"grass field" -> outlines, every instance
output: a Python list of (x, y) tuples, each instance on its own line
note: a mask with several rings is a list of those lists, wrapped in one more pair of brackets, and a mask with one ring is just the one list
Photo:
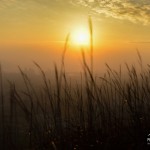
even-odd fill
[[(126, 64), (126, 72), (123, 72), (121, 67), (118, 71), (112, 70), (106, 63), (106, 71), (103, 76), (94, 74), (93, 67), (93, 54), (92, 23), (89, 18), (89, 25), (91, 37), (91, 43), (90, 47), (91, 53), (91, 61), (89, 66), (87, 62), (84, 53), (84, 49), (81, 49), (82, 57), (82, 63), (83, 69), (79, 76), (76, 80), (72, 81), (68, 76), (65, 69), (65, 54), (67, 50), (67, 46), (69, 39), (69, 35), (67, 36), (64, 50), (62, 56), (62, 61), (60, 69), (55, 65), (55, 74), (53, 78), (49, 78), (41, 68), (38, 63), (34, 62), (35, 66), (40, 71), (42, 83), (38, 87), (34, 85), (31, 78), (20, 68), (19, 68), (24, 86), (20, 87), (16, 86), (15, 81), (8, 81), (7, 84), (8, 91), (6, 94), (4, 83), (6, 79), (4, 78), (2, 69), (0, 67), (0, 142), (0, 149), (5, 150), (31, 150), (83, 150), (94, 149), (92, 150), (120, 149), (124, 150), (128, 149), (148, 149), (147, 140), (147, 136), (150, 132), (150, 65), (144, 66), (142, 64), (142, 58), (138, 52), (138, 55), (140, 71), (134, 66)], [(123, 77), (125, 73), (127, 77)]]

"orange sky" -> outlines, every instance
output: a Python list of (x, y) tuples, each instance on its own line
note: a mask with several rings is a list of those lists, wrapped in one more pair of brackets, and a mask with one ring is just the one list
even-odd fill
[[(0, 62), (2, 63), (4, 70), (10, 71), (17, 70), (17, 66), (19, 65), (24, 68), (34, 67), (32, 60), (36, 61), (45, 69), (53, 67), (54, 62), (59, 63), (63, 49), (65, 37), (68, 33), (72, 34), (74, 30), (78, 30), (80, 27), (85, 28), (88, 32), (88, 17), (90, 14), (93, 24), (94, 36), (94, 53), (95, 69), (96, 71), (99, 67), (104, 68), (104, 63), (108, 62), (112, 67), (117, 68), (118, 64), (124, 64), (124, 62), (133, 63), (137, 61), (136, 48), (140, 51), (145, 63), (150, 63), (149, 59), (150, 53), (150, 36), (149, 32), (150, 26), (150, 18), (149, 14), (150, 10), (150, 3), (146, 0), (127, 0), (129, 1), (114, 0), (110, 1), (106, 0), (102, 1), (90, 0), (52, 0), (54, 1), (46, 0), (1, 0), (0, 3)], [(79, 70), (81, 63), (80, 47), (70, 42), (66, 56), (66, 67), (71, 71)], [(87, 58), (89, 52), (87, 50)]]

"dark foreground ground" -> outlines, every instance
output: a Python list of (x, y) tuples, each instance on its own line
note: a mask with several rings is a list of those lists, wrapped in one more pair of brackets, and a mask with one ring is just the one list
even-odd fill
[(113, 71), (107, 64), (107, 73), (102, 76), (94, 76), (86, 64), (84, 64), (84, 72), (76, 79), (72, 80), (68, 77), (63, 68), (59, 72), (56, 66), (53, 78), (48, 78), (42, 69), (36, 64), (37, 67), (41, 73), (40, 78), (29, 78), (28, 74), (24, 72), (20, 69), (20, 76), (19, 87), (16, 81), (3, 78), (3, 73), (0, 74), (0, 149), (3, 150), (78, 150), (109, 150), (113, 149), (124, 150), (140, 150), (149, 149), (150, 127), (150, 70), (149, 64), (146, 69), (141, 69), (141, 72), (137, 72), (135, 67), (127, 65), (127, 77), (124, 78), (122, 71)]

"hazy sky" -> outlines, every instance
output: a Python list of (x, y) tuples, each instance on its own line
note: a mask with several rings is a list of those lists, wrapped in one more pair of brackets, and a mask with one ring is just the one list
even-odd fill
[[(108, 62), (113, 66), (126, 62), (135, 62), (137, 58), (136, 51), (138, 48), (146, 64), (148, 62), (150, 54), (150, 1), (146, 0), (75, 0), (0, 0), (0, 62), (2, 63), (4, 70), (14, 70), (19, 65), (23, 67), (33, 67), (32, 62), (33, 60), (38, 62), (44, 68), (53, 66), (53, 63), (59, 61), (63, 50), (64, 41), (66, 36), (69, 32), (71, 33), (81, 27), (88, 29), (88, 16), (92, 16), (94, 35), (94, 45), (95, 67), (103, 66), (104, 62)], [(80, 65), (80, 51), (76, 51), (77, 46), (70, 45), (66, 55), (66, 67), (76, 70)]]

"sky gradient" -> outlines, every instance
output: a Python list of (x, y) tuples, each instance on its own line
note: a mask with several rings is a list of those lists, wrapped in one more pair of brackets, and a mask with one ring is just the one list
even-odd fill
[[(94, 39), (94, 46), (95, 68), (99, 67), (103, 68), (105, 62), (109, 63), (110, 65), (114, 67), (125, 62), (134, 63), (137, 59), (136, 50), (139, 50), (145, 62), (146, 63), (150, 63), (149, 59), (150, 53), (150, 2), (146, 0), (111, 0), (113, 1), (105, 0), (25, 0), (1, 0), (0, 3), (0, 61), (3, 66), (4, 70), (11, 71), (15, 70), (19, 64), (22, 67), (29, 67), (33, 66), (32, 61), (36, 61), (45, 69), (53, 66), (54, 62), (59, 63), (63, 49), (64, 42), (67, 34), (71, 33), (81, 27), (88, 29), (88, 16), (90, 15), (93, 21)], [(66, 67), (72, 71), (77, 70), (81, 64), (81, 60), (79, 46), (70, 44), (66, 56)]]

